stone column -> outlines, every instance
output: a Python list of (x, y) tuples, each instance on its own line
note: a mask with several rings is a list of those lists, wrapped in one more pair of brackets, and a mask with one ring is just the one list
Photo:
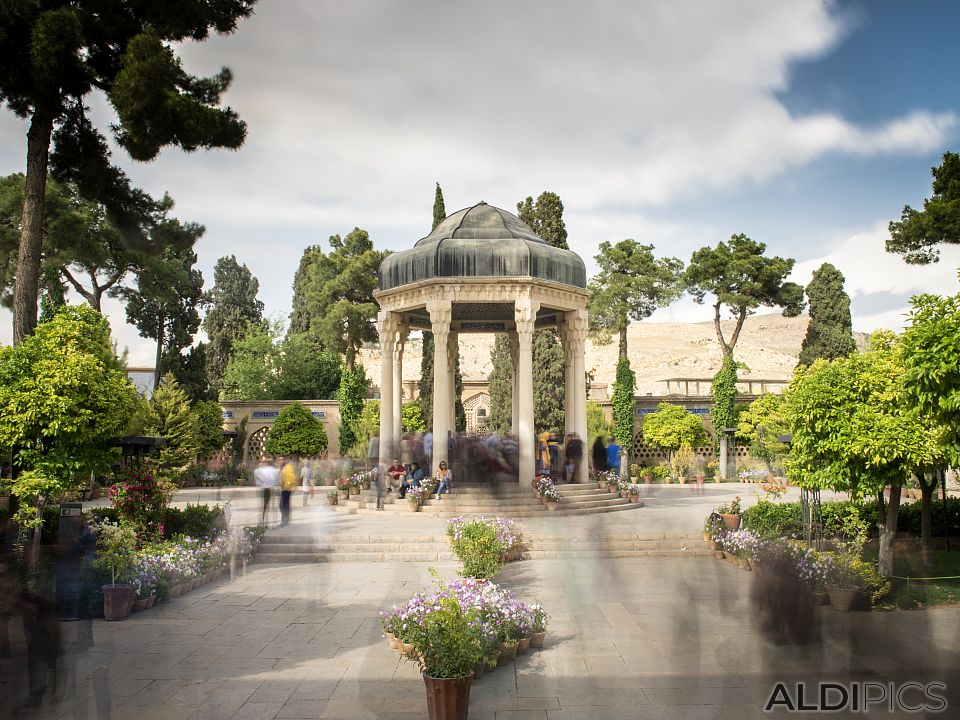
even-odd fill
[(518, 436), (519, 424), (519, 406), (518, 373), (519, 349), (519, 341), (516, 331), (509, 331), (508, 334), (512, 368), (511, 381), (512, 399), (511, 416), (511, 432), (514, 436)]
[(575, 359), (572, 340), (567, 323), (565, 321), (561, 327), (561, 337), (564, 356), (564, 372), (565, 384), (564, 403), (565, 433), (576, 432), (576, 418), (577, 408), (574, 381), (575, 373)]
[(571, 350), (573, 362), (573, 376), (572, 380), (574, 401), (571, 405), (574, 412), (572, 431), (576, 433), (583, 442), (584, 446), (584, 460), (581, 464), (577, 482), (586, 482), (588, 478), (588, 467), (587, 458), (589, 451), (587, 433), (586, 402), (585, 347), (588, 327), (586, 310), (578, 310), (567, 313), (567, 324), (569, 343)]
[(518, 340), (518, 364), (517, 387), (519, 399), (518, 408), (519, 481), (521, 485), (530, 484), (535, 473), (535, 452), (536, 446), (534, 416), (532, 352), (533, 337), (536, 315), (539, 308), (539, 301), (533, 299), (528, 293), (517, 298), (515, 302), (515, 316)]
[(380, 340), (381, 358), (380, 403), (379, 460), (381, 464), (386, 463), (388, 468), (392, 460), (393, 446), (395, 442), (393, 415), (393, 389), (394, 373), (393, 366), (396, 342), (396, 331), (397, 321), (393, 312), (381, 310), (378, 316), (378, 328)]
[(402, 401), (403, 383), (402, 364), (405, 341), (409, 328), (405, 323), (398, 322), (395, 335), (396, 339), (393, 356), (392, 416), (393, 440), (396, 446), (394, 452), (399, 453), (399, 444), (402, 437)]
[(456, 364), (459, 351), (458, 340), (458, 333), (450, 331), (448, 342), (448, 363), (447, 367), (449, 391), (449, 429), (456, 432), (456, 384), (455, 380)]
[(447, 439), (449, 428), (449, 389), (448, 376), (444, 369), (448, 367), (448, 348), (451, 314), (451, 301), (445, 298), (439, 298), (430, 301), (427, 306), (431, 321), (431, 328), (434, 338), (434, 377), (433, 400), (433, 451), (431, 472), (435, 474), (440, 461), (448, 461), (448, 448)]

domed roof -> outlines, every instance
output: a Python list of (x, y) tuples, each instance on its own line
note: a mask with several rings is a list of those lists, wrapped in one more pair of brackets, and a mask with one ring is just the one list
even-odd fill
[(428, 279), (451, 277), (532, 277), (581, 288), (586, 288), (586, 273), (583, 261), (576, 253), (551, 246), (515, 215), (502, 209), (481, 202), (476, 205), (458, 211), (448, 216), (427, 236), (419, 240), (413, 248), (390, 254), (381, 264), (379, 270), (379, 290), (386, 290)]

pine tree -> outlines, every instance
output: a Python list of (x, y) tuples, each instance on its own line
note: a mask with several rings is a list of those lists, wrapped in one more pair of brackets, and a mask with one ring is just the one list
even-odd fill
[(158, 459), (161, 468), (174, 471), (184, 470), (195, 459), (199, 450), (198, 419), (191, 406), (189, 397), (176, 380), (172, 374), (167, 374), (150, 398), (150, 411), (144, 430), (149, 435), (165, 437), (166, 442), (159, 452)]
[(809, 305), (810, 319), (799, 357), (800, 364), (809, 365), (819, 358), (831, 360), (839, 357), (843, 357), (855, 350), (856, 345), (852, 335), (852, 324), (850, 308), (850, 299), (844, 289), (844, 276), (836, 267), (828, 263), (824, 263), (814, 272), (810, 283), (806, 289)]
[(512, 361), (510, 351), (509, 340), (506, 334), (500, 333), (496, 336), (491, 356), (491, 362), (492, 370), (488, 379), (488, 389), (490, 397), (490, 414), (488, 419), (487, 426), (492, 432), (503, 433), (509, 432), (512, 427)]

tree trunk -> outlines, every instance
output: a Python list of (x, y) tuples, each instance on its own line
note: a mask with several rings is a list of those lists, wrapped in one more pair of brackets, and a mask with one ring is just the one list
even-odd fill
[(627, 334), (628, 326), (622, 326), (619, 331), (619, 358), (628, 358)]
[(722, 353), (723, 359), (725, 360), (732, 355), (732, 348), (729, 347), (724, 339), (721, 324), (721, 303), (718, 301), (714, 306), (714, 324), (717, 337)]
[[(348, 372), (352, 372), (354, 368), (355, 364), (355, 349), (351, 346), (347, 348), (345, 358), (345, 368)], [(383, 362), (383, 359), (380, 361)]]
[(40, 270), (43, 246), (43, 211), (49, 154), (49, 148), (53, 124), (53, 118), (37, 110), (33, 115), (27, 135), (27, 167), (22, 222), (13, 299), (13, 341), (16, 345), (32, 333), (37, 326)]
[(930, 565), (933, 559), (932, 544), (932, 512), (931, 503), (937, 483), (937, 472), (933, 471), (929, 485), (926, 480), (926, 474), (921, 472), (917, 475), (921, 491), (921, 544), (922, 560), (925, 565)]
[(887, 505), (885, 520), (881, 515), (881, 520), (878, 524), (879, 532), (879, 573), (885, 578), (891, 577), (894, 572), (894, 556), (893, 543), (897, 529), (901, 490), (900, 486), (896, 485), (891, 487), (890, 499)]
[(157, 332), (157, 344), (155, 358), (154, 383), (154, 392), (159, 387), (161, 376), (161, 362), (163, 345), (165, 334), (165, 316), (161, 311), (159, 318)]

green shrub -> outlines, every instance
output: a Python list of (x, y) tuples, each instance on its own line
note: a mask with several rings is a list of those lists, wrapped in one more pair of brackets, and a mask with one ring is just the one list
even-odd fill
[(802, 517), (800, 503), (775, 503), (761, 500), (755, 506), (745, 509), (742, 514), (742, 524), (744, 528), (752, 530), (764, 538), (769, 539), (783, 537), (798, 538), (802, 536)]
[(463, 564), (461, 576), (468, 577), (491, 579), (497, 575), (502, 568), (501, 555), (505, 549), (497, 537), (496, 529), (491, 525), (479, 522), (472, 522), (462, 526), (459, 539), (455, 540), (452, 545), (454, 552)]
[(168, 538), (180, 535), (186, 535), (194, 538), (209, 539), (225, 527), (225, 520), (223, 507), (218, 505), (212, 506), (198, 504), (196, 505), (188, 505), (182, 509), (170, 507), (166, 508), (164, 519), (164, 535)]

